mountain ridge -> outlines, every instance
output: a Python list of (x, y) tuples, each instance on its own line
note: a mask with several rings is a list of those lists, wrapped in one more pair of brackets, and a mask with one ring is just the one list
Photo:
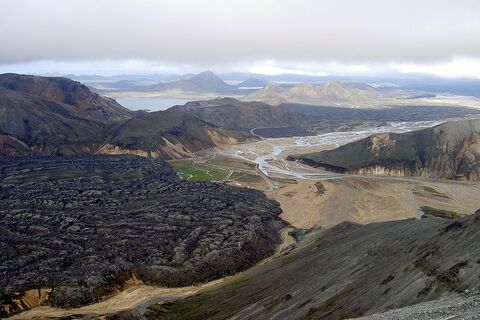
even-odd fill
[(198, 118), (221, 127), (242, 132), (250, 132), (251, 129), (261, 127), (283, 127), (303, 124), (308, 121), (308, 117), (304, 115), (264, 103), (260, 102), (248, 102), (242, 101), (232, 98), (218, 98), (213, 100), (203, 101), (195, 101), (189, 102), (184, 105), (175, 106), (167, 110), (178, 112), (185, 112), (193, 115)]

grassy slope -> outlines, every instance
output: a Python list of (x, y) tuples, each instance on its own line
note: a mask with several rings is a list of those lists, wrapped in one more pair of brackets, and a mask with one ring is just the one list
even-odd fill
[(170, 163), (182, 180), (185, 180), (190, 182), (211, 181), (221, 181), (225, 178), (228, 173), (224, 170), (219, 169), (206, 165), (202, 165), (194, 164), (190, 161), (187, 160), (183, 161), (177, 161)]

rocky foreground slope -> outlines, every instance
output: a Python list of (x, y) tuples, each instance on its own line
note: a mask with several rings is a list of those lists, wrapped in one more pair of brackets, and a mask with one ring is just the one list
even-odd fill
[(300, 247), (287, 252), (265, 265), (251, 270), (217, 287), (205, 290), (192, 297), (172, 303), (151, 306), (144, 315), (151, 319), (342, 319), (374, 314), (475, 289), (480, 286), (480, 209), (476, 214), (457, 220), (448, 220), (436, 218), (417, 219), (361, 225), (345, 222), (330, 229), (313, 233), (300, 243)]
[(246, 269), (261, 259), (272, 254), (280, 240), (278, 231), (285, 224), (278, 217), (281, 212), (279, 205), (258, 191), (211, 183), (187, 183), (180, 181), (169, 165), (159, 160), (128, 156), (92, 156), (88, 157), (0, 157), (0, 316), (6, 316), (43, 303), (65, 307), (82, 305), (96, 301), (121, 289), (127, 281), (135, 280), (167, 286), (182, 286), (211, 280)]
[(398, 176), (426, 176), (431, 177), (464, 180), (480, 180), (480, 119), (449, 122), (434, 127), (412, 132), (398, 134), (394, 133), (375, 134), (364, 139), (347, 144), (333, 150), (295, 156), (290, 156), (288, 160), (297, 160), (308, 165), (324, 168), (331, 171), (346, 173), (391, 175)]
[(186, 157), (199, 150), (226, 143), (237, 143), (246, 139), (244, 135), (220, 128), (200, 120), (188, 114), (180, 115), (170, 112), (159, 112), (151, 113), (133, 112), (121, 106), (112, 99), (106, 98), (90, 91), (86, 86), (66, 78), (46, 77), (12, 74), (2, 74), (0, 78), (0, 155), (60, 155), (105, 153), (112, 154), (132, 154), (169, 159)]

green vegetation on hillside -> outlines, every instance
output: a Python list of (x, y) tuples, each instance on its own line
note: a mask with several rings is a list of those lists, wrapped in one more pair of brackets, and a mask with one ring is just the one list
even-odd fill
[(462, 215), (454, 211), (436, 208), (428, 206), (422, 206), (421, 209), (424, 214), (422, 217), (427, 217), (425, 218), (432, 217), (436, 217), (450, 219), (459, 219)]
[(422, 186), (421, 188), (414, 191), (413, 193), (418, 196), (426, 197), (430, 197), (430, 196), (448, 199), (450, 199), (450, 198), (447, 194), (440, 192), (436, 189), (432, 187), (428, 186)]
[(171, 163), (173, 167), (182, 180), (193, 182), (208, 181), (222, 181), (226, 177), (228, 173), (224, 170), (205, 165), (201, 165), (195, 164), (190, 161), (176, 161)]

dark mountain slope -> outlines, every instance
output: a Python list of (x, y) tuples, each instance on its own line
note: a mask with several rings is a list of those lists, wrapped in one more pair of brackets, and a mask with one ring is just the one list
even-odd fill
[(469, 289), (477, 288), (480, 284), (480, 210), (474, 215), (455, 221), (434, 218), (377, 223), (362, 226), (346, 222), (318, 234), (313, 234), (306, 238), (300, 248), (280, 256), (268, 264), (246, 272), (240, 276), (214, 288), (203, 291), (193, 297), (170, 304), (150, 307), (145, 315), (150, 319), (342, 319), (375, 313), (438, 298)]
[(29, 75), (11, 74), (2, 74), (0, 77), (0, 86), (20, 93), (36, 97), (46, 101), (55, 102), (66, 106), (70, 106), (70, 111), (76, 115), (98, 122), (107, 122), (123, 120), (131, 116), (132, 112), (118, 104), (115, 100), (101, 96), (92, 92), (84, 85), (80, 83), (66, 78), (56, 77), (42, 77)]
[(245, 135), (230, 131), (205, 122), (189, 114), (166, 111), (159, 111), (146, 114), (140, 117), (133, 118), (113, 126), (109, 131), (108, 144), (99, 149), (101, 153), (131, 153), (141, 155), (145, 155), (167, 159), (175, 158), (179, 158), (191, 156), (193, 152), (203, 149), (225, 144), (235, 144), (248, 139)]
[(279, 108), (260, 102), (244, 102), (231, 98), (222, 98), (206, 101), (199, 101), (189, 102), (184, 105), (174, 106), (168, 110), (178, 112), (184, 112), (189, 113), (203, 120), (225, 128), (242, 131), (249, 131), (253, 128), (264, 127), (277, 127), (298, 126), (308, 121), (306, 116)]
[(462, 120), (464, 121), (448, 122), (434, 127), (412, 132), (399, 134), (389, 133), (373, 135), (362, 140), (350, 143), (333, 150), (290, 157), (291, 160), (295, 159), (313, 166), (323, 167), (340, 172), (381, 174), (405, 176), (418, 175), (439, 178), (470, 180), (480, 180), (480, 120)]
[(86, 153), (90, 151), (91, 146), (101, 141), (103, 128), (106, 124), (102, 120), (94, 121), (91, 116), (85, 117), (78, 112), (74, 106), (47, 100), (40, 97), (11, 90), (0, 87), (0, 134), (5, 137), (11, 137), (21, 141), (26, 147), (13, 146), (8, 154), (27, 154), (31, 153), (40, 154), (57, 154)]

